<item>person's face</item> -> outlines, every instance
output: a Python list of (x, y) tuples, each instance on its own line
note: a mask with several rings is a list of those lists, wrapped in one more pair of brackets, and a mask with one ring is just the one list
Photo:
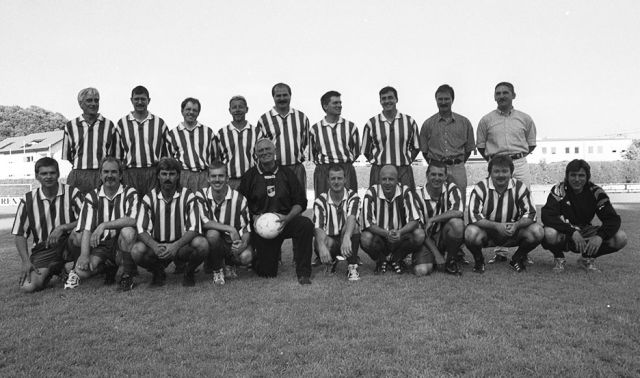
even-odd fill
[(341, 100), (339, 96), (332, 96), (330, 99), (329, 103), (324, 107), (325, 113), (328, 115), (340, 116), (341, 114), (342, 105)]
[(345, 186), (345, 176), (344, 171), (331, 171), (330, 169), (328, 179), (329, 181), (330, 189), (335, 192), (342, 192)]
[(443, 185), (447, 178), (446, 169), (443, 167), (434, 167), (432, 166), (427, 173), (427, 184), (433, 188), (439, 188)]
[(208, 180), (209, 183), (212, 188), (217, 191), (221, 190), (228, 182), (228, 178), (225, 167), (220, 167), (222, 168), (209, 169)]
[(40, 183), (43, 188), (51, 188), (56, 186), (59, 178), (59, 173), (55, 166), (44, 166), (40, 167), (36, 176), (37, 181)]
[(262, 142), (256, 146), (256, 155), (260, 163), (264, 164), (273, 162), (275, 159), (275, 150), (274, 146), (269, 143)]
[(177, 188), (177, 185), (179, 177), (178, 172), (174, 170), (160, 170), (158, 174), (158, 179), (162, 190), (173, 191)]
[(504, 85), (500, 85), (495, 89), (494, 98), (497, 104), (499, 109), (510, 109), (512, 106), (512, 102), (515, 97), (515, 95), (508, 87)]
[(243, 100), (234, 100), (232, 102), (231, 100), (229, 111), (233, 118), (233, 121), (244, 121), (247, 113), (248, 112), (248, 108)]
[(494, 165), (491, 170), (490, 177), (492, 179), (494, 186), (499, 187), (506, 187), (511, 176), (511, 172), (509, 166), (504, 166)]
[(200, 111), (199, 107), (196, 103), (190, 102), (188, 102), (182, 111), (183, 119), (184, 117), (184, 122), (188, 124), (195, 124), (197, 121), (198, 116)]
[(569, 172), (567, 178), (569, 184), (573, 191), (578, 193), (582, 191), (587, 181), (587, 176), (586, 172), (582, 167), (577, 171)]
[(450, 112), (453, 101), (449, 92), (438, 92), (436, 95), (436, 101), (438, 108), (440, 112)]
[(380, 175), (380, 183), (382, 187), (383, 191), (385, 195), (389, 196), (395, 193), (396, 187), (398, 182), (397, 173), (394, 169), (382, 169)]
[(396, 105), (398, 101), (396, 97), (392, 91), (388, 91), (380, 95), (380, 104), (382, 105), (383, 111), (391, 111), (396, 110)]
[(288, 108), (290, 104), (291, 97), (286, 87), (276, 87), (273, 95), (274, 103), (277, 108), (284, 109)]
[(150, 98), (145, 94), (134, 94), (131, 98), (131, 102), (133, 106), (135, 111), (139, 113), (143, 113), (147, 111), (147, 108), (150, 101)]
[(101, 179), (104, 185), (110, 187), (115, 187), (119, 186), (122, 177), (118, 169), (118, 164), (115, 162), (106, 162), (102, 165), (101, 172)]
[(81, 101), (80, 106), (83, 112), (83, 114), (91, 116), (96, 116), (99, 111), (99, 96), (96, 94), (89, 94)]

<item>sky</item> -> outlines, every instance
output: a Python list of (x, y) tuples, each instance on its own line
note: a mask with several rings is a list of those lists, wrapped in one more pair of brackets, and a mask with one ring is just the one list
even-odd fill
[(496, 83), (507, 80), (515, 85), (514, 107), (533, 116), (539, 138), (605, 137), (619, 134), (640, 139), (640, 1), (550, 0), (532, 1), (327, 0), (319, 1), (295, 0), (174, 1), (72, 0), (0, 0), (0, 105), (39, 106), (72, 118), (82, 113), (76, 100), (79, 89), (96, 86), (101, 94), (101, 114), (115, 121), (131, 110), (130, 89), (140, 84), (150, 89), (150, 111), (163, 118), (172, 129), (181, 121), (180, 104), (185, 97), (196, 97), (203, 103), (199, 121), (215, 130), (229, 123), (228, 102), (231, 96), (243, 94), (249, 102), (248, 120), (254, 125), (260, 115), (272, 107), (271, 86), (282, 81), (292, 86), (292, 106), (306, 113), (313, 124), (324, 116), (319, 99), (328, 89), (342, 93), (343, 116), (363, 127), (367, 120), (381, 111), (377, 92), (388, 84), (398, 89), (398, 110), (414, 117), (419, 125), (437, 110), (433, 92), (444, 82), (455, 88), (454, 111), (468, 117), (475, 129), (481, 117), (496, 107), (492, 94)]

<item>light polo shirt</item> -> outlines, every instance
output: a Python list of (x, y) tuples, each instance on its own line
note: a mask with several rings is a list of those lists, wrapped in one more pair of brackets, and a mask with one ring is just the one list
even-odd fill
[(419, 137), (421, 150), (426, 158), (432, 159), (440, 161), (451, 159), (459, 159), (464, 161), (466, 155), (471, 153), (475, 148), (475, 142), (473, 129), (469, 120), (465, 117), (456, 113), (452, 113), (452, 117), (448, 119), (442, 117), (438, 112), (425, 121), (422, 126)]
[(509, 112), (502, 112), (496, 109), (483, 117), (480, 121), (477, 130), (477, 148), (485, 148), (485, 155), (490, 157), (494, 155), (509, 155), (521, 153), (525, 154), (529, 153), (529, 146), (536, 146), (536, 127), (531, 117), (525, 113), (512, 108)]

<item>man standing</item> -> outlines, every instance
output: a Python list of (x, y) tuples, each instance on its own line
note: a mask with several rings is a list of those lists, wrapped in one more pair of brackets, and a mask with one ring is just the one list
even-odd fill
[(290, 107), (291, 95), (291, 89), (288, 84), (281, 83), (273, 85), (272, 94), (275, 106), (268, 112), (262, 115), (257, 123), (258, 139), (265, 138), (269, 139), (274, 143), (276, 150), (276, 159), (279, 165), (291, 169), (295, 174), (304, 189), (304, 195), (306, 199), (306, 171), (303, 163), (305, 159), (309, 132), (309, 122), (307, 116), (300, 111)]
[(527, 254), (540, 244), (544, 236), (544, 231), (541, 225), (536, 223), (536, 211), (531, 199), (529, 190), (523, 182), (512, 178), (514, 165), (510, 157), (505, 155), (499, 155), (490, 159), (488, 167), (489, 177), (477, 183), (471, 193), (467, 210), (470, 224), (465, 229), (465, 244), (474, 256), (475, 261), (474, 272), (483, 274), (485, 270), (484, 258), (482, 254), (482, 248), (490, 246), (518, 247), (512, 257), (510, 264), (515, 271), (520, 272), (524, 271)]
[(85, 279), (100, 272), (105, 271), (105, 284), (111, 284), (115, 282), (118, 265), (122, 265), (123, 271), (119, 284), (120, 289), (124, 291), (132, 289), (134, 285), (133, 277), (136, 273), (136, 267), (131, 257), (130, 251), (136, 238), (135, 222), (138, 206), (138, 194), (134, 188), (122, 184), (123, 168), (122, 162), (114, 157), (106, 156), (101, 163), (101, 186), (86, 194), (76, 231), (82, 233), (80, 254), (75, 264), (75, 268), (70, 271), (64, 289), (74, 289), (79, 285), (80, 279)]
[(216, 151), (217, 157), (227, 166), (228, 178), (228, 185), (233, 189), (237, 189), (239, 185), (241, 178), (249, 169), (255, 165), (255, 161), (253, 156), (256, 139), (256, 131), (252, 125), (246, 120), (246, 115), (249, 109), (245, 98), (241, 96), (235, 96), (231, 98), (229, 105), (229, 111), (232, 116), (232, 122), (225, 127), (220, 129), (215, 137)]
[(292, 170), (284, 166), (280, 166), (275, 158), (276, 150), (274, 143), (270, 139), (264, 138), (257, 141), (255, 150), (258, 160), (258, 164), (249, 170), (242, 178), (239, 191), (248, 201), (249, 208), (253, 224), (260, 215), (268, 212), (277, 214), (280, 219), (279, 235), (272, 239), (265, 239), (254, 231), (251, 235), (251, 244), (256, 250), (255, 272), (260, 276), (273, 277), (277, 275), (280, 253), (280, 248), (284, 240), (288, 238), (293, 238), (293, 250), (298, 282), (303, 285), (310, 284), (313, 231), (314, 227), (310, 219), (301, 215), (307, 204), (304, 188)]
[(329, 190), (323, 193), (315, 200), (313, 208), (313, 220), (315, 227), (315, 234), (316, 248), (323, 264), (332, 264), (331, 272), (335, 272), (336, 267), (339, 257), (347, 259), (348, 265), (347, 277), (350, 282), (359, 280), (357, 255), (360, 242), (360, 233), (356, 230), (359, 204), (360, 200), (356, 191), (345, 188), (345, 171), (342, 165), (332, 164), (328, 169), (328, 176)]
[(363, 134), (362, 153), (371, 164), (370, 179), (369, 185), (373, 186), (378, 184), (381, 169), (383, 165), (392, 165), (396, 167), (399, 182), (411, 189), (415, 189), (415, 184), (411, 165), (420, 150), (418, 129), (415, 121), (408, 115), (398, 112), (396, 105), (398, 101), (397, 91), (392, 87), (384, 87), (379, 91), (380, 103), (382, 107), (382, 112), (369, 120), (365, 126)]
[(198, 208), (194, 194), (188, 188), (179, 186), (181, 165), (176, 159), (164, 157), (160, 160), (156, 167), (157, 175), (157, 186), (144, 196), (137, 220), (137, 229), (139, 236), (139, 241), (134, 244), (131, 253), (135, 262), (151, 272), (153, 276), (151, 286), (163, 286), (166, 279), (165, 269), (172, 261), (181, 260), (186, 266), (182, 285), (188, 287), (195, 286), (195, 270), (204, 260), (208, 252), (208, 245), (206, 239), (198, 234), (200, 230)]
[(73, 168), (69, 174), (67, 180), (68, 185), (76, 187), (85, 194), (96, 188), (99, 184), (100, 179), (99, 164), (103, 157), (114, 154), (116, 141), (115, 139), (116, 131), (115, 125), (99, 113), (99, 102), (100, 98), (98, 90), (94, 88), (84, 88), (78, 94), (78, 102), (83, 112), (81, 116), (69, 121), (65, 126), (63, 140), (62, 156), (72, 164)]
[(398, 183), (398, 171), (393, 165), (386, 165), (381, 168), (379, 176), (379, 184), (370, 187), (365, 194), (362, 208), (363, 230), (361, 236), (361, 247), (376, 264), (375, 273), (386, 273), (388, 266), (397, 274), (403, 273), (402, 260), (410, 253), (418, 252), (423, 244), (425, 236), (423, 231), (419, 226), (420, 217), (412, 190), (407, 186)]
[[(58, 182), (59, 176), (59, 167), (57, 161), (49, 157), (44, 157), (35, 162), (35, 174), (40, 187), (25, 194), (18, 207), (13, 226), (12, 233), (15, 237), (15, 244), (22, 262), (21, 274), (19, 280), (20, 289), (25, 292), (32, 292), (44, 289), (51, 276), (61, 274), (68, 256), (78, 255), (77, 247), (80, 243), (73, 231), (77, 224), (77, 220), (82, 204), (81, 194), (78, 189)], [(27, 238), (31, 235), (33, 239), (33, 246), (29, 254)]]
[(193, 193), (207, 185), (207, 168), (214, 159), (214, 134), (212, 130), (198, 122), (197, 119), (201, 109), (201, 105), (199, 100), (194, 98), (188, 97), (181, 104), (181, 110), (184, 120), (175, 128), (169, 132), (168, 143), (169, 156), (173, 157), (181, 163), (182, 167), (182, 171), (180, 175), (180, 185), (189, 188)]
[[(426, 185), (417, 192), (422, 222), (425, 233), (425, 243), (424, 247), (440, 260), (442, 260), (442, 252), (446, 252), (445, 265), (445, 273), (460, 275), (461, 271), (456, 256), (464, 240), (464, 207), (462, 201), (462, 193), (456, 184), (447, 180), (449, 166), (440, 161), (432, 160), (426, 171), (427, 181)], [(415, 265), (416, 275), (427, 275), (433, 267), (433, 261), (426, 260)]]
[(224, 163), (216, 161), (209, 168), (209, 186), (198, 191), (197, 196), (200, 207), (200, 217), (203, 230), (209, 243), (208, 264), (213, 272), (213, 284), (225, 284), (225, 278), (237, 278), (236, 265), (249, 265), (253, 257), (253, 250), (250, 245), (249, 214), (246, 198), (228, 185), (227, 167)]
[[(623, 248), (627, 243), (626, 233), (620, 229), (621, 219), (613, 207), (608, 196), (603, 189), (590, 181), (590, 166), (586, 161), (577, 159), (572, 161), (567, 165), (564, 181), (557, 184), (551, 189), (546, 203), (541, 212), (545, 236), (542, 245), (554, 254), (555, 262), (554, 271), (559, 273), (564, 272), (566, 263), (563, 251), (570, 251), (581, 254), (579, 261), (580, 265), (588, 271), (595, 272), (600, 272), (595, 263), (595, 259), (600, 256), (616, 252)], [(592, 225), (593, 218), (597, 215), (602, 224), (598, 226)]]
[(118, 121), (117, 130), (117, 136), (118, 142), (116, 156), (125, 162), (124, 183), (135, 188), (139, 195), (143, 196), (154, 186), (155, 178), (155, 166), (160, 158), (168, 155), (167, 145), (168, 129), (164, 121), (147, 110), (150, 99), (148, 90), (142, 86), (137, 86), (132, 90), (131, 102), (135, 110)]
[(309, 147), (311, 157), (316, 166), (314, 173), (314, 189), (316, 198), (328, 191), (331, 184), (327, 179), (329, 175), (329, 167), (333, 165), (339, 165), (345, 177), (344, 185), (350, 190), (357, 191), (357, 177), (353, 164), (360, 153), (359, 135), (358, 130), (354, 123), (342, 118), (341, 114), (342, 106), (340, 93), (336, 91), (330, 91), (321, 96), (321, 105), (326, 114), (322, 120), (311, 127)]

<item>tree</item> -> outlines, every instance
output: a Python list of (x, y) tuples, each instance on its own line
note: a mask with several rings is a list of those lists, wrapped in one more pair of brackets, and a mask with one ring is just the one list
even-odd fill
[(624, 159), (631, 160), (640, 160), (640, 139), (633, 139), (632, 143), (623, 156)]
[(62, 129), (68, 120), (62, 114), (54, 112), (35, 106), (31, 106), (27, 108), (22, 108), (18, 106), (6, 106), (0, 105), (0, 140), (10, 137), (28, 135), (33, 133), (50, 131)]

